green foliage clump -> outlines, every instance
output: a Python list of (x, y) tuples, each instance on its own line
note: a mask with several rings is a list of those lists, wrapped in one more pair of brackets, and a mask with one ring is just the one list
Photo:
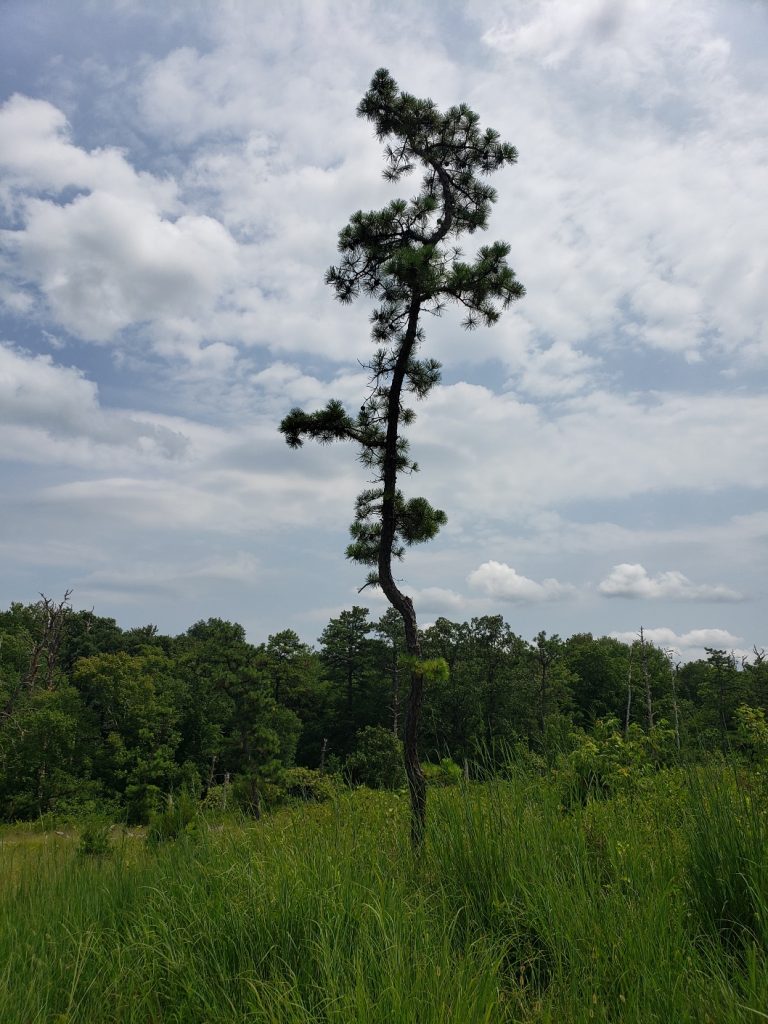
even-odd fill
[(764, 764), (768, 761), (768, 725), (763, 708), (740, 705), (735, 712), (737, 740), (741, 748), (757, 763)]
[(108, 855), (110, 851), (110, 833), (112, 825), (108, 818), (97, 816), (92, 816), (84, 820), (80, 832), (78, 848), (78, 853), (82, 856), (102, 857)]
[(358, 733), (356, 749), (347, 759), (345, 769), (351, 783), (365, 785), (371, 788), (396, 789), (403, 787), (406, 781), (403, 763), (402, 744), (392, 731), (379, 726), (367, 726)]
[(254, 766), (248, 771), (242, 772), (235, 776), (231, 787), (234, 803), (243, 812), (258, 819), (264, 811), (282, 804), (286, 797), (285, 772), (279, 760), (274, 758), (259, 767)]
[(571, 750), (560, 754), (555, 760), (555, 774), (560, 783), (564, 804), (568, 807), (586, 803), (591, 798), (626, 793), (635, 788), (658, 767), (660, 758), (671, 752), (674, 733), (660, 723), (649, 736), (635, 722), (623, 733), (617, 718), (609, 718), (597, 722), (591, 734), (576, 729), (570, 733)]
[(422, 764), (422, 770), (428, 785), (439, 787), (458, 785), (462, 780), (463, 774), (462, 768), (451, 759), (446, 757), (441, 759), (438, 764), (428, 763)]
[(168, 796), (165, 808), (161, 812), (154, 814), (150, 820), (146, 838), (147, 844), (151, 847), (156, 847), (163, 843), (175, 840), (185, 834), (192, 834), (199, 815), (199, 807), (197, 802), (191, 794), (184, 790), (175, 796)]
[(336, 791), (333, 779), (329, 775), (317, 770), (300, 767), (294, 767), (286, 770), (283, 777), (286, 796), (297, 800), (315, 802), (322, 802), (332, 799)]

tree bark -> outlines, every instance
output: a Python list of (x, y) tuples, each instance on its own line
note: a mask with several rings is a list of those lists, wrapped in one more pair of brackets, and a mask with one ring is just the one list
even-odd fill
[(397, 447), (401, 391), (407, 366), (416, 340), (421, 296), (414, 290), (410, 303), (407, 327), (394, 369), (388, 402), (388, 421), (382, 478), (383, 490), (381, 520), (382, 524), (378, 564), (379, 583), (390, 604), (400, 613), (404, 624), (407, 651), (413, 661), (410, 690), (407, 698), (405, 712), (404, 761), (408, 782), (411, 806), (411, 839), (415, 850), (422, 845), (426, 823), (426, 783), (418, 756), (418, 731), (423, 701), (424, 676), (418, 665), (421, 655), (415, 611), (411, 599), (399, 590), (392, 575), (391, 560), (396, 528), (395, 505), (397, 482)]
[(653, 706), (649, 675), (648, 670), (646, 648), (643, 627), (641, 627), (640, 634), (642, 665), (645, 689), (646, 703), (647, 727), (650, 734), (654, 727)]
[(396, 642), (393, 641), (392, 652), (392, 664), (391, 668), (392, 676), (392, 706), (391, 704), (393, 733), (395, 737), (399, 736), (400, 702), (400, 692), (398, 658), (398, 651)]

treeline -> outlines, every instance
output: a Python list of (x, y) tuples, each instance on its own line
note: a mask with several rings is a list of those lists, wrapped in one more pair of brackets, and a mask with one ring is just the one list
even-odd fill
[[(371, 762), (382, 781), (398, 779), (397, 749), (403, 725), (401, 704), (408, 678), (401, 622), (391, 610), (375, 621), (366, 608), (356, 606), (329, 620), (314, 649), (288, 629), (255, 646), (247, 642), (243, 626), (215, 618), (198, 622), (179, 636), (163, 636), (152, 626), (122, 630), (114, 620), (44, 598), (35, 604), (14, 604), (0, 615), (0, 819), (29, 819), (51, 811), (76, 813), (96, 807), (135, 822), (146, 821), (167, 794), (185, 789), (201, 797), (227, 789), (258, 808), (263, 796), (280, 792), (290, 771), (346, 772), (360, 781), (371, 781)], [(618, 735), (657, 734), (672, 756), (733, 748), (744, 741), (745, 723), (759, 739), (768, 703), (768, 665), (761, 652), (742, 664), (726, 651), (710, 650), (706, 659), (677, 666), (664, 652), (640, 639), (629, 645), (612, 638), (579, 633), (565, 640), (541, 632), (530, 642), (514, 634), (501, 616), (482, 616), (460, 624), (441, 618), (423, 633), (423, 654), (439, 666), (427, 689), (421, 740), (422, 756), (435, 763), (448, 758), (460, 764), (515, 749), (550, 764), (574, 730), (582, 735), (609, 721)]]

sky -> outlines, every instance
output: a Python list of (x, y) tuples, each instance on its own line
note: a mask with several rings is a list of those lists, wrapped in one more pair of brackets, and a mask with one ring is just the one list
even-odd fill
[(242, 0), (62, 0), (1, 0), (0, 13), (0, 607), (72, 591), (73, 606), (175, 634), (212, 615), (242, 622), (254, 643), (288, 627), (313, 643), (331, 616), (360, 603), (377, 618), (387, 607), (380, 593), (358, 590), (366, 571), (343, 558), (355, 496), (369, 481), (350, 446), (287, 448), (276, 427), (292, 405), (315, 409), (334, 396), (356, 410), (367, 393), (363, 364), (372, 351), (366, 300), (342, 307), (322, 281), (349, 215), (416, 192), (419, 179), (385, 182), (380, 144), (354, 110), (377, 67), (387, 67), (403, 89), (446, 106), (465, 101), (519, 151), (518, 163), (493, 177), (499, 197), (483, 239), (473, 235), (464, 250), (499, 239), (511, 244), (510, 262), (528, 293), (491, 328), (466, 333), (454, 308), (427, 324), (423, 354), (443, 362), (443, 381), (419, 407), (409, 435), (421, 472), (403, 482), (406, 496), (423, 495), (449, 515), (438, 540), (410, 550), (396, 572), (422, 623), (501, 613), (517, 634), (593, 632), (631, 639), (643, 625), (647, 637), (686, 661), (715, 646), (743, 655), (768, 644), (768, 402), (768, 64), (768, 4), (746, 0), (295, 0), (281, 4)]

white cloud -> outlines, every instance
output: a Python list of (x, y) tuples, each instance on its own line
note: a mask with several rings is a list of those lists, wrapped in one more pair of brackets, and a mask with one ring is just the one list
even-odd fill
[(160, 216), (148, 203), (105, 193), (91, 193), (63, 206), (45, 200), (32, 200), (27, 204), (25, 230), (5, 233), (5, 241), (17, 255), (29, 278), (40, 287), (58, 323), (85, 340), (107, 342), (128, 325), (159, 321), (182, 310), (187, 318), (205, 317), (238, 265), (236, 245), (225, 229), (210, 217), (185, 215), (172, 222)]
[[(490, 55), (486, 74), (478, 76), (472, 100), (492, 123), (509, 124), (521, 158), (507, 189), (502, 186), (495, 230), (514, 239), (514, 263), (529, 292), (515, 314), (545, 335), (594, 353), (622, 338), (634, 347), (651, 346), (688, 358), (714, 350), (748, 358), (768, 355), (765, 303), (760, 284), (767, 270), (762, 227), (754, 215), (768, 168), (768, 114), (762, 93), (750, 82), (717, 21), (726, 21), (724, 5), (683, 0), (674, 4), (635, 0), (620, 4), (594, 0), (524, 0), (519, 4), (483, 2), (472, 6)], [(759, 35), (766, 23), (756, 8), (751, 12)], [(525, 97), (525, 103), (510, 107), (508, 96)], [(497, 88), (503, 73), (506, 89)]]
[[(645, 628), (643, 632), (646, 641), (664, 650), (668, 650), (680, 656), (681, 660), (686, 661), (706, 658), (706, 648), (732, 651), (738, 657), (747, 656), (751, 653), (740, 646), (745, 639), (723, 628), (699, 628), (679, 633), (668, 627)], [(639, 639), (639, 632), (626, 631), (611, 633), (614, 637), (626, 643), (631, 643)]]
[[(22, 225), (0, 231), (0, 244), (6, 253), (6, 273), (21, 286), (32, 284), (39, 288), (55, 321), (81, 339), (108, 343), (126, 326), (153, 324), (160, 348), (174, 354), (186, 348), (194, 355), (208, 328), (216, 336), (210, 320), (238, 269), (238, 246), (224, 226), (207, 214), (187, 213), (178, 201), (177, 182), (136, 171), (117, 148), (85, 151), (71, 143), (65, 115), (50, 103), (16, 95), (0, 108), (0, 165), (5, 173), (5, 199)], [(21, 310), (30, 303), (30, 293), (4, 282), (4, 304)]]
[(494, 599), (513, 602), (539, 602), (555, 600), (570, 596), (574, 593), (574, 588), (567, 584), (563, 584), (555, 579), (546, 579), (540, 583), (519, 574), (511, 567), (505, 563), (490, 560), (482, 564), (466, 577), (470, 586)]
[(695, 584), (682, 573), (674, 570), (661, 572), (652, 577), (641, 564), (622, 563), (614, 566), (609, 574), (599, 584), (599, 592), (610, 597), (705, 601), (737, 601), (742, 599), (742, 595), (725, 585)]
[(551, 406), (537, 405), (509, 393), (500, 395), (483, 386), (460, 383), (437, 388), (424, 405), (412, 430), (414, 454), (423, 470), (417, 487), (444, 508), (467, 522), (516, 517), (563, 502), (625, 499), (636, 494), (660, 494), (677, 490), (713, 493), (732, 487), (746, 487), (757, 491), (768, 486), (768, 450), (762, 441), (768, 428), (768, 407), (762, 396), (721, 393), (704, 394), (662, 393), (623, 395), (618, 392), (597, 391)]
[(189, 588), (202, 589), (211, 584), (230, 583), (252, 585), (258, 580), (261, 567), (258, 559), (249, 552), (238, 551), (231, 555), (212, 559), (199, 560), (191, 564), (183, 565), (159, 562), (132, 564), (128, 566), (97, 569), (86, 574), (78, 581), (78, 593), (81, 599), (88, 595), (106, 592), (132, 595), (159, 591), (180, 595)]
[(89, 464), (114, 460), (121, 448), (127, 457), (139, 456), (144, 460), (177, 458), (185, 452), (189, 441), (182, 432), (121, 410), (108, 410), (101, 406), (96, 385), (75, 368), (55, 364), (50, 356), (33, 356), (9, 345), (0, 343), (0, 421), (5, 427), (5, 440), (1, 457), (59, 463), (84, 461)]
[(161, 179), (146, 172), (136, 172), (119, 149), (112, 147), (101, 148), (88, 152), (71, 143), (71, 132), (65, 114), (50, 102), (15, 94), (0, 107), (0, 163), (4, 173), (3, 186), (7, 202), (10, 198), (7, 191), (11, 188), (26, 192), (32, 190), (61, 192), (72, 188), (103, 192), (153, 204), (164, 210), (171, 210), (176, 206), (177, 186), (172, 179)]
[[(106, 241), (120, 221), (105, 215), (105, 257), (101, 267), (84, 221), (95, 209), (50, 215), (28, 244), (27, 278), (42, 287), (61, 323), (95, 341), (110, 338), (126, 324), (156, 320), (155, 341), (170, 359), (197, 350), (202, 338), (347, 359), (367, 352), (365, 313), (336, 310), (321, 282), (338, 231), (354, 208), (378, 206), (400, 191), (381, 182), (379, 146), (352, 112), (373, 68), (386, 61), (406, 88), (433, 95), (442, 104), (465, 98), (520, 147), (520, 164), (495, 181), (500, 195), (491, 232), (513, 240), (513, 262), (529, 293), (496, 329), (468, 341), (453, 325), (439, 332), (446, 361), (500, 358), (520, 386), (535, 396), (574, 394), (594, 382), (605, 346), (657, 347), (692, 363), (710, 349), (760, 359), (768, 352), (768, 320), (762, 283), (768, 270), (759, 217), (766, 169), (766, 105), (739, 72), (710, 6), (635, 0), (620, 7), (599, 0), (469, 4), (461, 30), (486, 46), (484, 66), (451, 55), (445, 45), (453, 19), (404, 4), (305, 4), (254, 12), (244, 2), (199, 6), (187, 16), (197, 33), (198, 49), (184, 42), (160, 60), (143, 59), (127, 72), (138, 89), (142, 132), (158, 150), (176, 155), (177, 180), (139, 172), (115, 146), (87, 151), (73, 144), (63, 113), (47, 101), (16, 96), (2, 109), (0, 151), (16, 189), (76, 188), (148, 204), (152, 212), (134, 224), (113, 254)], [(42, 230), (48, 220), (64, 232), (59, 246)], [(136, 254), (143, 238), (162, 266)]]

